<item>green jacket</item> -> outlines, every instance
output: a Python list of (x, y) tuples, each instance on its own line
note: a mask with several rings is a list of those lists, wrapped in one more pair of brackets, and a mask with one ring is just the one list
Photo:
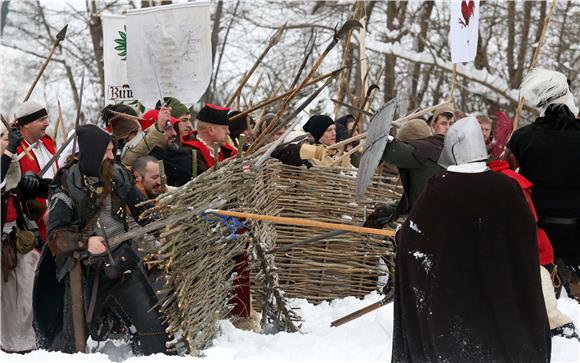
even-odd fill
[(440, 155), (443, 148), (443, 141), (444, 139), (442, 135), (436, 135), (419, 140), (415, 140), (408, 142), (395, 141), (387, 144), (383, 153), (382, 160), (398, 167), (405, 194), (400, 203), (407, 203), (401, 211), (403, 214), (408, 214), (415, 202), (426, 187), (429, 178), (442, 172), (443, 168), (437, 164)]

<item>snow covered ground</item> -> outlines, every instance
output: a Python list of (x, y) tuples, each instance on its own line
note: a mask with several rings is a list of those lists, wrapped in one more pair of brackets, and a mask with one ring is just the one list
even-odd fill
[[(393, 304), (390, 304), (338, 328), (330, 328), (330, 322), (381, 299), (381, 295), (372, 293), (363, 300), (350, 297), (315, 306), (301, 299), (292, 300), (292, 305), (298, 309), (304, 320), (301, 334), (279, 333), (275, 335), (263, 335), (239, 330), (226, 320), (221, 322), (222, 333), (214, 342), (214, 346), (205, 351), (206, 358), (180, 357), (172, 357), (161, 355), (145, 357), (130, 357), (125, 363), (139, 363), (220, 362), (390, 362), (391, 348)], [(73, 355), (37, 351), (24, 355), (11, 355), (0, 352), (0, 362), (5, 363), (55, 362), (62, 363), (108, 363), (112, 360), (106, 355), (100, 353), (83, 355), (79, 354)], [(555, 337), (552, 341), (552, 362), (580, 362), (580, 345), (578, 341)], [(580, 305), (565, 296), (558, 301), (561, 310), (572, 318), (577, 326), (580, 326)]]

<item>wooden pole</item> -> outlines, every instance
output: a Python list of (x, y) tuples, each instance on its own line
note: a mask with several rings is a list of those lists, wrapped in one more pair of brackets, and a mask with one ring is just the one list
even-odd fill
[(192, 179), (194, 179), (197, 175), (197, 167), (198, 163), (197, 156), (197, 151), (196, 149), (192, 149)]
[(56, 38), (50, 51), (42, 65), (39, 71), (27, 93), (23, 101), (23, 102), (27, 101), (30, 97), (38, 81), (46, 68), (59, 44), (65, 38), (68, 26), (68, 24), (62, 28), (56, 36)]
[(457, 70), (457, 64), (453, 64), (452, 71), (451, 81), (450, 86), (449, 101), (452, 105), (452, 106), (455, 111), (454, 93), (456, 80)]
[(238, 159), (241, 159), (243, 155), (244, 149), (245, 136), (244, 134), (240, 134), (238, 141), (237, 156)]
[[(528, 69), (532, 69), (536, 64), (542, 47), (544, 42), (544, 37), (550, 22), (557, 0), (552, 0), (547, 16), (544, 22), (543, 28), (538, 43)], [(518, 128), (520, 115), (524, 105), (525, 101), (524, 97), (520, 95), (520, 97), (513, 122), (513, 127), (512, 134)]]
[(285, 217), (247, 213), (231, 211), (208, 209), (205, 213), (214, 213), (220, 215), (241, 218), (253, 219), (278, 224), (303, 226), (335, 230), (341, 230), (356, 233), (362, 233), (391, 237), (395, 235), (395, 230), (369, 228), (343, 224), (323, 222), (309, 219)]
[[(411, 119), (416, 118), (424, 114), (432, 111), (443, 105), (449, 104), (450, 102), (446, 101), (439, 104), (420, 110), (409, 115), (405, 116), (393, 121), (393, 123), (406, 121)], [(368, 132), (364, 132), (354, 137), (347, 139), (335, 144), (331, 145), (326, 148), (333, 149), (338, 148), (363, 138), (366, 138)]]
[(213, 150), (214, 156), (213, 154), (214, 164), (213, 168), (215, 172), (216, 171), (217, 171), (219, 167), (219, 146), (218, 144), (214, 142), (213, 146)]

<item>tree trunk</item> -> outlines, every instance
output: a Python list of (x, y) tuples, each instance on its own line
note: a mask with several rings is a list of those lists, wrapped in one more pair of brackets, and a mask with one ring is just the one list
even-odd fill
[(515, 35), (516, 12), (515, 9), (515, 1), (507, 1), (508, 9), (508, 17), (507, 21), (508, 27), (508, 43), (506, 51), (507, 53), (507, 72), (509, 84), (512, 89), (517, 87), (514, 77), (514, 72), (515, 68), (514, 59)]
[(89, 15), (90, 17), (89, 26), (96, 63), (101, 91), (101, 99), (104, 100), (105, 98), (104, 72), (103, 53), (103, 35), (102, 24), (101, 19), (99, 15), (95, 0), (92, 0), (90, 4)]

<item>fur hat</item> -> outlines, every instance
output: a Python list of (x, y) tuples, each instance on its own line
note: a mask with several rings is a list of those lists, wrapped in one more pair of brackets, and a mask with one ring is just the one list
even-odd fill
[(579, 111), (575, 103), (574, 97), (568, 85), (566, 76), (560, 72), (538, 68), (534, 68), (525, 76), (520, 88), (520, 94), (528, 101), (532, 103), (541, 110), (541, 115), (543, 115), (547, 107), (552, 104), (561, 104), (566, 105), (573, 115), (577, 115)]
[(118, 140), (122, 140), (127, 138), (131, 133), (135, 132), (135, 133), (139, 131), (140, 126), (139, 122), (133, 119), (119, 115), (115, 115), (117, 116), (110, 119), (111, 132)]
[(213, 124), (222, 125), (229, 125), (229, 121), (228, 112), (231, 109), (226, 107), (220, 107), (212, 104), (208, 104), (202, 108), (199, 112), (196, 118), (201, 121)]
[(16, 112), (16, 123), (19, 127), (29, 123), (37, 120), (48, 115), (45, 107), (34, 101), (29, 100), (22, 103)]
[(326, 131), (328, 127), (335, 124), (331, 117), (324, 115), (315, 115), (310, 118), (303, 127), (304, 131), (308, 132), (312, 135), (316, 142), (323, 136)]
[(455, 113), (453, 109), (450, 105), (446, 104), (444, 104), (435, 109), (433, 116), (431, 119), (430, 124), (432, 125), (437, 119), (440, 115), (450, 114), (451, 116), (455, 117)]
[(401, 141), (408, 141), (426, 138), (432, 135), (431, 129), (425, 120), (417, 118), (416, 119), (412, 119), (402, 124), (400, 128), (397, 133), (397, 138)]

